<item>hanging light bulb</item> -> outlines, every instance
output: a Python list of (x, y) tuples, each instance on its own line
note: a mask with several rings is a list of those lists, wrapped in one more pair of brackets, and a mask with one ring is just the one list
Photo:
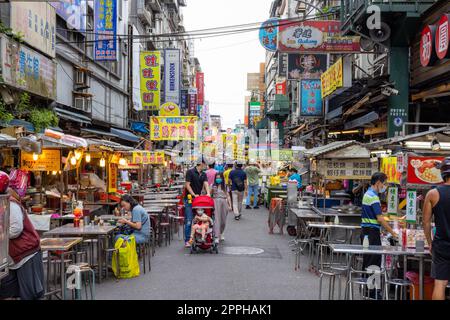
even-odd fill
[(104, 157), (103, 156), (100, 160), (100, 167), (105, 167), (106, 165), (106, 161)]
[(77, 161), (76, 156), (72, 156), (74, 157), (71, 157), (70, 161), (71, 165), (76, 165), (77, 163)]
[(57, 171), (52, 171), (52, 175), (57, 175)]
[(128, 163), (127, 162), (125, 158), (120, 158), (119, 161), (119, 165), (124, 166)]
[(35, 153), (33, 153), (33, 157), (32, 155), (34, 161), (37, 161), (39, 156), (39, 155)]
[(75, 151), (75, 156), (76, 160), (79, 160), (81, 158), (82, 154), (82, 152), (78, 150)]
[(91, 155), (88, 153), (86, 153), (85, 159), (86, 163), (90, 163), (91, 159)]

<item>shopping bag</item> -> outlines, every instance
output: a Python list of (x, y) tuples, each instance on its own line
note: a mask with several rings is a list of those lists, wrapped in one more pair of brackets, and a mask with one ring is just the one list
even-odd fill
[[(138, 257), (136, 249), (136, 243), (134, 235), (121, 235), (117, 240), (114, 247), (119, 251), (113, 252), (112, 263), (112, 269), (114, 273), (117, 278), (131, 278), (139, 276), (140, 272)], [(119, 268), (117, 268), (117, 254), (119, 254)]]

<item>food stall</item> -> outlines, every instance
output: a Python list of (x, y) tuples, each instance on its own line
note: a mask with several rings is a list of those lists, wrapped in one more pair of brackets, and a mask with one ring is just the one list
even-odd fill
[(315, 193), (311, 194), (313, 202), (312, 209), (317, 213), (326, 217), (341, 217), (349, 222), (355, 222), (360, 221), (361, 208), (351, 205), (350, 201), (351, 196), (344, 187), (344, 181), (359, 181), (370, 180), (372, 174), (379, 170), (377, 158), (372, 159), (370, 151), (361, 144), (355, 141), (336, 141), (323, 146), (305, 150), (304, 155), (310, 162), (310, 179), (314, 187)]

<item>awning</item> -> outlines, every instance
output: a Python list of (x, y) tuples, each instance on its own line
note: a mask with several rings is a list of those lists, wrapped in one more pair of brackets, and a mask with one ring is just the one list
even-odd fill
[(307, 150), (304, 153), (306, 157), (319, 157), (326, 159), (355, 159), (370, 158), (370, 151), (360, 143), (352, 140), (348, 141), (339, 141), (333, 142), (329, 144), (315, 148)]
[(33, 133), (35, 132), (35, 129), (33, 124), (24, 120), (18, 119), (12, 119), (8, 124), (8, 126), (13, 126), (24, 127), (26, 131)]
[(90, 134), (94, 134), (101, 137), (104, 136), (116, 138), (118, 138), (118, 136), (117, 135), (110, 132), (108, 132), (100, 130), (93, 129), (87, 128), (81, 128), (81, 132), (89, 133)]
[(353, 141), (337, 141), (335, 142), (329, 143), (329, 144), (314, 148), (305, 150), (305, 155), (309, 157), (309, 156), (314, 157), (339, 149), (353, 144), (357, 142)]
[(16, 138), (6, 134), (0, 134), (0, 145), (10, 144), (14, 144), (17, 140)]
[(61, 118), (68, 120), (73, 120), (71, 121), (79, 122), (85, 124), (91, 124), (91, 119), (88, 117), (84, 115), (77, 113), (69, 111), (59, 108), (55, 108), (54, 110), (57, 115)]
[(111, 133), (115, 134), (116, 135), (121, 139), (133, 142), (139, 142), (140, 140), (140, 138), (134, 134), (128, 131), (114, 128), (111, 128)]
[(122, 145), (118, 143), (106, 140), (98, 139), (87, 139), (88, 146), (91, 147), (96, 147), (99, 149), (108, 149), (114, 151), (131, 151), (136, 150), (132, 147), (130, 147)]
[(148, 124), (144, 122), (140, 122), (135, 121), (131, 122), (131, 130), (137, 132), (147, 134), (151, 133), (150, 132), (148, 128), (147, 129)]

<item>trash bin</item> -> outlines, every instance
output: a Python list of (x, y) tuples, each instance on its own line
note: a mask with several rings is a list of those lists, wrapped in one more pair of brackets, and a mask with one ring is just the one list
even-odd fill
[[(432, 300), (432, 296), (434, 287), (434, 280), (429, 276), (425, 275), (424, 278), (424, 300)], [(420, 293), (419, 290), (419, 274), (416, 272), (407, 272), (406, 274), (406, 278), (412, 282), (414, 287), (415, 293), (414, 299), (419, 300)], [(410, 292), (410, 300), (413, 300), (413, 293), (411, 289)]]

